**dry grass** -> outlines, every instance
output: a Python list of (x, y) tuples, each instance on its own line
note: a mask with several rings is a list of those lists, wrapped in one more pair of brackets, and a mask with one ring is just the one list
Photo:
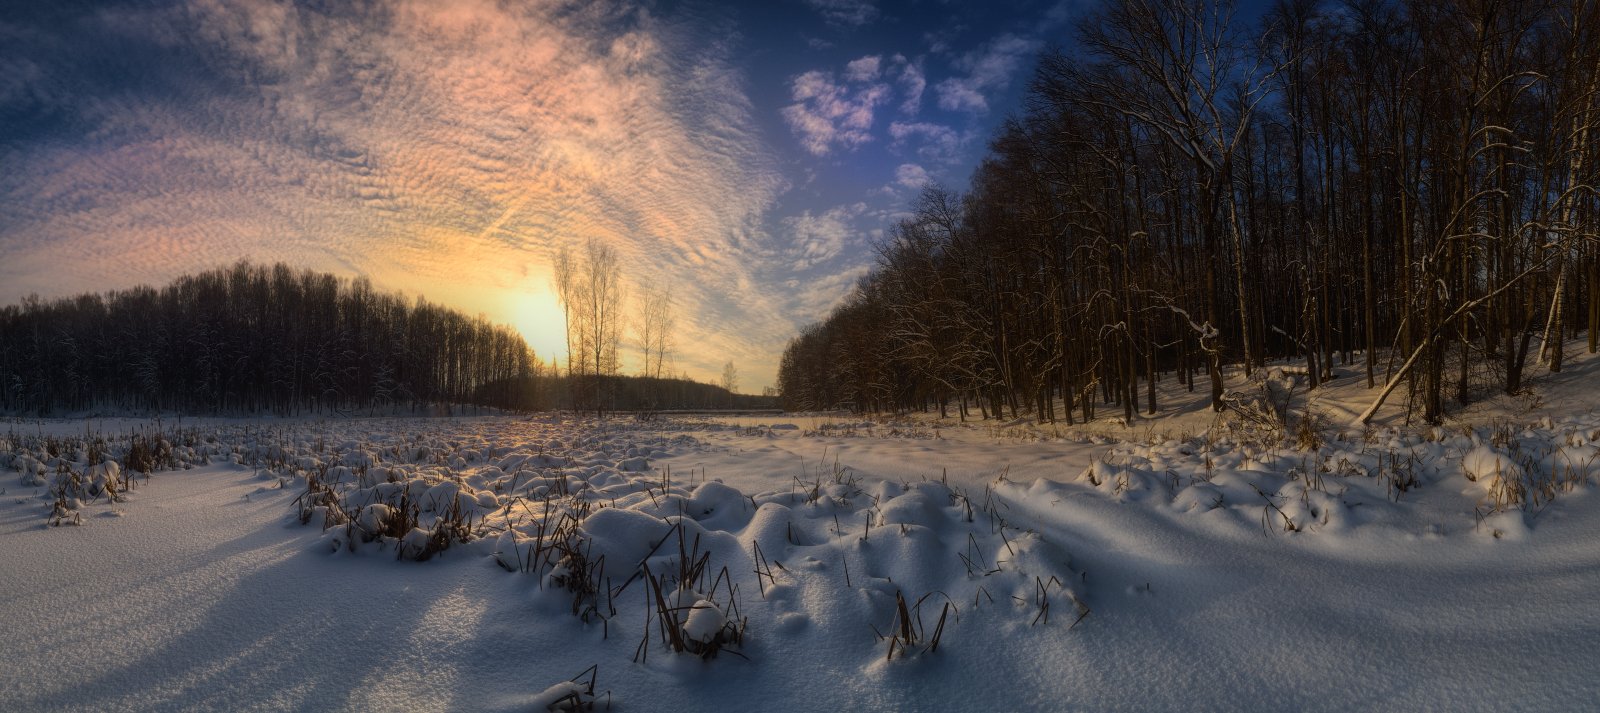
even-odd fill
[(889, 644), (885, 660), (893, 661), (897, 653), (904, 658), (914, 653), (920, 647), (923, 654), (936, 653), (940, 645), (948, 618), (954, 612), (959, 620), (959, 612), (952, 601), (946, 596), (937, 621), (930, 633), (922, 620), (921, 607), (934, 593), (925, 594), (909, 607), (902, 591), (896, 589), (894, 619), (889, 628), (890, 634), (886, 636), (874, 626), (873, 630), (880, 640), (888, 639)]
[(549, 690), (554, 692), (554, 698), (544, 702), (546, 711), (568, 713), (583, 711), (594, 711), (601, 695), (605, 697), (605, 710), (611, 710), (611, 698), (610, 691), (606, 691), (602, 694), (597, 692), (598, 664), (594, 664), (569, 680), (557, 684)]
[(691, 654), (704, 659), (714, 658), (723, 651), (745, 657), (736, 647), (742, 647), (749, 620), (741, 614), (739, 589), (726, 565), (711, 578), (710, 551), (701, 551), (698, 534), (690, 545), (683, 526), (674, 524), (678, 552), (674, 560), (676, 569), (656, 575), (646, 562), (640, 564), (646, 586), (646, 614), (643, 635), (635, 653), (635, 661), (647, 660), (652, 622), (656, 625), (657, 638), (670, 652)]

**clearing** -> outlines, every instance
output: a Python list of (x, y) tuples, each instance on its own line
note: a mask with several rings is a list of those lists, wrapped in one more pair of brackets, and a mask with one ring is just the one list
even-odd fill
[(1589, 708), (1600, 694), (1590, 663), (1600, 651), (1600, 505), (1593, 493), (1600, 470), (1600, 360), (1585, 355), (1523, 397), (1487, 400), (1441, 428), (1408, 428), (1395, 407), (1371, 430), (1341, 427), (1366, 392), (1353, 376), (1319, 393), (1313, 406), (1327, 416), (1314, 441), (1225, 427), (1202, 408), (1180, 408), (1176, 417), (1073, 427), (863, 420), (845, 415), (597, 421), (564, 416), (343, 420), (13, 421), (0, 441), (0, 651), (0, 710), (541, 710), (564, 703), (652, 711), (784, 709), (823, 710), (1549, 710)]

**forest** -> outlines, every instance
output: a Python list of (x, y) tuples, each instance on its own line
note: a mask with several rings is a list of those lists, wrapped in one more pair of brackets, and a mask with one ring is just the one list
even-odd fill
[(242, 263), (181, 278), (160, 289), (145, 287), (46, 301), (34, 298), (0, 309), (0, 412), (45, 414), (100, 409), (227, 413), (331, 413), (387, 405), (415, 410), (433, 404), (468, 404), (520, 408), (528, 397), (517, 381), (537, 374), (541, 364), (516, 331), (430, 303), (375, 290), (366, 278), (351, 280), (280, 264), (269, 266)]
[(1092, 419), (1099, 408), (1156, 413), (1158, 379), (1209, 390), (1212, 408), (1225, 409), (1224, 366), (1249, 374), (1270, 360), (1291, 359), (1306, 371), (1311, 388), (1336, 375), (1364, 380), (1375, 401), (1403, 397), (1421, 420), (1437, 423), (1447, 409), (1498, 391), (1517, 393), (1534, 370), (1562, 370), (1562, 341), (1587, 329), (1590, 353), (1600, 332), (1600, 197), (1594, 189), (1600, 170), (1600, 3), (1556, 0), (1506, 1), (1281, 0), (1256, 19), (1241, 20), (1214, 3), (1185, 0), (1117, 0), (1091, 13), (1038, 62), (1021, 110), (998, 131), (965, 192), (929, 186), (879, 244), (874, 268), (826, 319), (803, 329), (784, 351), (778, 381), (788, 409), (959, 410), (962, 417), (1033, 413), (1045, 421)]
[[(34, 297), (0, 309), (0, 413), (45, 415), (88, 412), (171, 412), (201, 414), (272, 414), (435, 413), (472, 405), (520, 411), (561, 410), (650, 412), (670, 410), (770, 409), (778, 406), (776, 398), (732, 393), (737, 381), (729, 373), (721, 386), (665, 375), (662, 366), (670, 356), (671, 308), (657, 295), (639, 329), (653, 338), (645, 375), (622, 375), (616, 355), (621, 330), (612, 334), (606, 372), (569, 367), (566, 373), (542, 362), (515, 330), (416, 298), (375, 290), (367, 278), (349, 279), (283, 265), (239, 264), (183, 277), (162, 288), (143, 287), (46, 301)], [(620, 300), (607, 308), (621, 313)]]

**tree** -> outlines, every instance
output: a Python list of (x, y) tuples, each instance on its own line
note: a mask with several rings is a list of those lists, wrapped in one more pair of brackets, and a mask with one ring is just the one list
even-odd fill
[(1024, 98), (1025, 112), (998, 129), (966, 192), (926, 190), (880, 241), (875, 267), (822, 322), (804, 327), (785, 349), (777, 381), (788, 408), (863, 410), (974, 408), (985, 418), (1032, 412), (1042, 420), (1093, 418), (1100, 404), (1115, 405), (1125, 419), (1159, 411), (1154, 385), (1168, 374), (1194, 392), (1198, 368), (1209, 372), (1213, 407), (1225, 409), (1224, 358), (1250, 369), (1266, 359), (1303, 359), (1310, 387), (1359, 361), (1376, 396), (1363, 421), (1392, 393), (1407, 393), (1407, 413), (1437, 423), (1448, 406), (1480, 398), (1486, 384), (1515, 393), (1534, 338), (1553, 371), (1561, 367), (1561, 343), (1588, 324), (1591, 350), (1600, 349), (1600, 122), (1600, 2), (1589, 0), (1417, 2), (1405, 0), (1281, 0), (1254, 26), (1235, 20), (1226, 4), (1191, 0), (1109, 0), (1077, 28), (1076, 43), (1041, 57)]
[(669, 354), (673, 347), (673, 332), (675, 328), (675, 316), (672, 295), (666, 286), (646, 287), (642, 290), (639, 319), (636, 323), (636, 335), (644, 360), (641, 375), (656, 379), (660, 379)]
[(568, 246), (562, 245), (558, 249), (553, 261), (553, 273), (552, 280), (556, 289), (558, 299), (562, 304), (566, 345), (567, 370), (570, 376), (573, 372), (573, 358), (572, 319), (571, 315), (574, 301), (577, 278), (575, 264)]
[(719, 385), (724, 389), (729, 392), (730, 396), (738, 389), (739, 384), (737, 371), (733, 361), (729, 360), (724, 367)]
[(0, 411), (43, 413), (101, 407), (218, 413), (266, 411), (290, 416), (303, 411), (338, 412), (367, 409), (479, 404), (511, 409), (537, 406), (516, 386), (541, 368), (521, 336), (506, 327), (428, 303), (378, 291), (366, 279), (344, 280), (333, 275), (241, 262), (229, 267), (181, 277), (162, 288), (143, 287), (45, 302), (34, 298), (0, 310)]
[(568, 325), (568, 367), (575, 409), (591, 408), (602, 416), (606, 405), (603, 389), (609, 381), (603, 378), (620, 374), (619, 348), (623, 325), (624, 289), (618, 254), (609, 246), (592, 238), (585, 242), (581, 256), (573, 258), (564, 246), (556, 255), (555, 282)]

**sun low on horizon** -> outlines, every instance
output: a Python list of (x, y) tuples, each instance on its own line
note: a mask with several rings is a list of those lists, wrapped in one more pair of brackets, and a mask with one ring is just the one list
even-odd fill
[(566, 321), (559, 301), (554, 293), (547, 290), (518, 295), (514, 294), (508, 297), (510, 304), (507, 309), (511, 317), (509, 323), (528, 343), (546, 364), (558, 358), (564, 363), (567, 358), (564, 327)]
[(489, 288), (469, 282), (457, 285), (443, 284), (428, 290), (423, 294), (438, 295), (442, 304), (460, 305), (463, 311), (509, 327), (524, 339), (542, 364), (549, 365), (553, 362), (563, 365), (567, 362), (566, 329), (568, 320), (561, 303), (546, 275), (540, 274), (503, 288)]
[(0, 0), (0, 673), (0, 711), (815, 712), (1600, 711), (1600, 195), (1600, 0)]
[[(658, 287), (670, 290), (677, 313), (673, 368), (711, 382), (731, 360), (751, 392), (775, 383), (778, 355), (798, 330), (841, 302), (872, 262), (874, 246), (927, 182), (964, 183), (991, 132), (1010, 110), (1048, 30), (1068, 21), (1059, 2), (1019, 2), (1010, 16), (952, 7), (948, 16), (922, 17), (913, 4), (804, 0), (754, 7), (732, 2), (617, 2), (580, 3), (391, 0), (354, 6), (269, 0), (11, 4), (0, 20), (0, 303), (154, 285), (245, 259), (372, 279), (374, 285), (514, 326), (545, 362), (566, 360), (561, 310), (549, 281), (554, 253), (596, 241), (615, 249), (630, 296)], [(642, 364), (629, 327), (622, 340), (623, 372), (636, 373)]]

